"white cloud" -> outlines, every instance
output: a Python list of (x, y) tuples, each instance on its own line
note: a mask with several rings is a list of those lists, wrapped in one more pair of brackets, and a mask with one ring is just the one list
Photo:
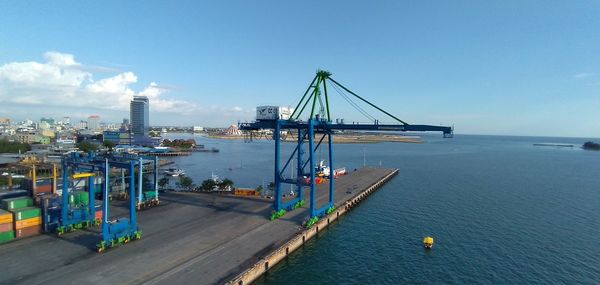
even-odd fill
[(592, 73), (588, 73), (584, 72), (582, 73), (578, 73), (573, 75), (573, 78), (577, 79), (581, 79), (593, 76), (596, 74)]
[(149, 97), (151, 110), (161, 112), (191, 113), (201, 109), (195, 104), (184, 100), (180, 100), (164, 97), (168, 90), (153, 82), (139, 93), (130, 86), (138, 82), (138, 77), (131, 71), (122, 72), (110, 77), (95, 80), (91, 71), (96, 68), (77, 63), (74, 55), (52, 51), (44, 53), (45, 62), (12, 62), (0, 66), (0, 103), (6, 103), (55, 106), (66, 107), (79, 107), (128, 111), (129, 103), (134, 95), (144, 95)]
[(50, 65), (51, 64), (61, 66), (78, 66), (81, 64), (77, 62), (76, 62), (74, 57), (75, 56), (71, 54), (61, 53), (53, 51), (49, 51), (49, 52), (44, 53), (44, 57)]

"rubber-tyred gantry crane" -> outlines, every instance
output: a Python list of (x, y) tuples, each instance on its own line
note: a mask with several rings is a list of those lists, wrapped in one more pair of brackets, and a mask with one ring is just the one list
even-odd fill
[[(334, 210), (334, 178), (333, 133), (338, 130), (367, 131), (429, 131), (442, 132), (445, 139), (453, 136), (453, 128), (445, 126), (419, 125), (409, 124), (363, 98), (331, 78), (331, 73), (319, 69), (289, 118), (259, 119), (250, 123), (239, 123), (239, 129), (249, 134), (251, 141), (254, 131), (268, 129), (273, 130), (273, 137), (275, 144), (274, 185), (275, 186), (274, 211), (271, 217), (272, 220), (282, 216), (287, 212), (305, 205), (304, 190), (307, 186), (310, 190), (310, 213), (311, 217), (307, 224), (308, 228), (318, 221), (319, 217)], [(344, 99), (365, 116), (370, 119), (370, 123), (358, 123), (346, 124), (341, 121), (332, 122), (329, 103), (328, 88), (333, 87)], [(321, 146), (325, 138), (327, 138), (328, 158), (330, 173), (328, 202), (319, 208), (316, 204), (316, 184), (315, 153)], [(282, 167), (281, 160), (281, 148), (282, 132), (292, 130), (297, 133), (297, 146)], [(391, 124), (382, 124), (351, 99), (355, 98), (393, 119), (397, 123)], [(295, 185), (298, 193), (297, 197), (282, 202), (282, 184), (288, 184)], [(286, 176), (286, 170), (294, 158), (296, 163), (296, 178)], [(299, 117), (306, 111), (308, 115), (305, 121)], [(320, 135), (320, 139), (316, 140), (315, 135)], [(309, 143), (306, 149), (306, 139)]]

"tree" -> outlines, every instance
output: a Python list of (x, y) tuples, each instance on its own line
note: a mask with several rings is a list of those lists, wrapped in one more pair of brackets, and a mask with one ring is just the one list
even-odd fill
[(204, 180), (201, 185), (201, 189), (205, 191), (212, 191), (217, 184), (213, 179), (206, 179), (208, 180)]
[(260, 185), (256, 187), (255, 190), (256, 191), (260, 193), (262, 193), (263, 189), (262, 185)]
[(179, 176), (179, 183), (178, 181), (179, 186), (185, 189), (190, 189), (193, 185), (193, 181), (190, 177), (186, 176)]
[(32, 149), (30, 144), (15, 142), (10, 142), (7, 140), (0, 140), (0, 153), (19, 153), (19, 152), (23, 153)]
[(103, 146), (107, 148), (111, 152), (116, 144), (115, 143), (111, 141), (106, 140), (103, 142)]
[(164, 177), (162, 178), (158, 181), (158, 185), (160, 188), (164, 188), (168, 183), (169, 182), (168, 178)]
[(228, 190), (230, 191), (233, 187), (234, 184), (233, 181), (227, 178), (224, 179), (224, 180), (219, 183), (219, 185), (218, 185), (221, 190)]
[(82, 141), (76, 144), (76, 146), (82, 151), (87, 153), (96, 151), (98, 150), (98, 146), (95, 144), (91, 143), (87, 141)]

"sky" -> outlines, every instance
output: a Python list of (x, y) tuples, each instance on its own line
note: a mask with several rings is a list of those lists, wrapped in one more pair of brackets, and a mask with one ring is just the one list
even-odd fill
[[(257, 105), (295, 106), (318, 69), (329, 70), (335, 80), (408, 123), (415, 124), (454, 125), (456, 133), (547, 136), (600, 137), (600, 1), (447, 1), (57, 1), (0, 1), (0, 116), (18, 120), (69, 116), (76, 119), (98, 114), (105, 122), (118, 122), (128, 117), (129, 101), (136, 94), (150, 97), (150, 125), (223, 126), (253, 119)], [(350, 121), (367, 121), (364, 117), (331, 90), (332, 116)], [(392, 121), (374, 109), (364, 108), (382, 122)]]

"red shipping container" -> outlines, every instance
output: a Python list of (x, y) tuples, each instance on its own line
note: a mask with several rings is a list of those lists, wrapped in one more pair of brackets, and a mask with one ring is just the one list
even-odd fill
[(15, 231), (15, 237), (18, 238), (22, 238), (30, 236), (33, 236), (41, 234), (42, 230), (42, 225), (35, 225), (37, 226), (26, 227)]
[(51, 193), (52, 191), (52, 185), (38, 185), (36, 188), (36, 193)]
[(103, 215), (103, 211), (99, 210), (101, 211), (95, 211), (95, 219), (99, 219), (101, 220)]
[(13, 223), (2, 223), (4, 224), (0, 224), (0, 232), (5, 232), (14, 230), (13, 229)]

